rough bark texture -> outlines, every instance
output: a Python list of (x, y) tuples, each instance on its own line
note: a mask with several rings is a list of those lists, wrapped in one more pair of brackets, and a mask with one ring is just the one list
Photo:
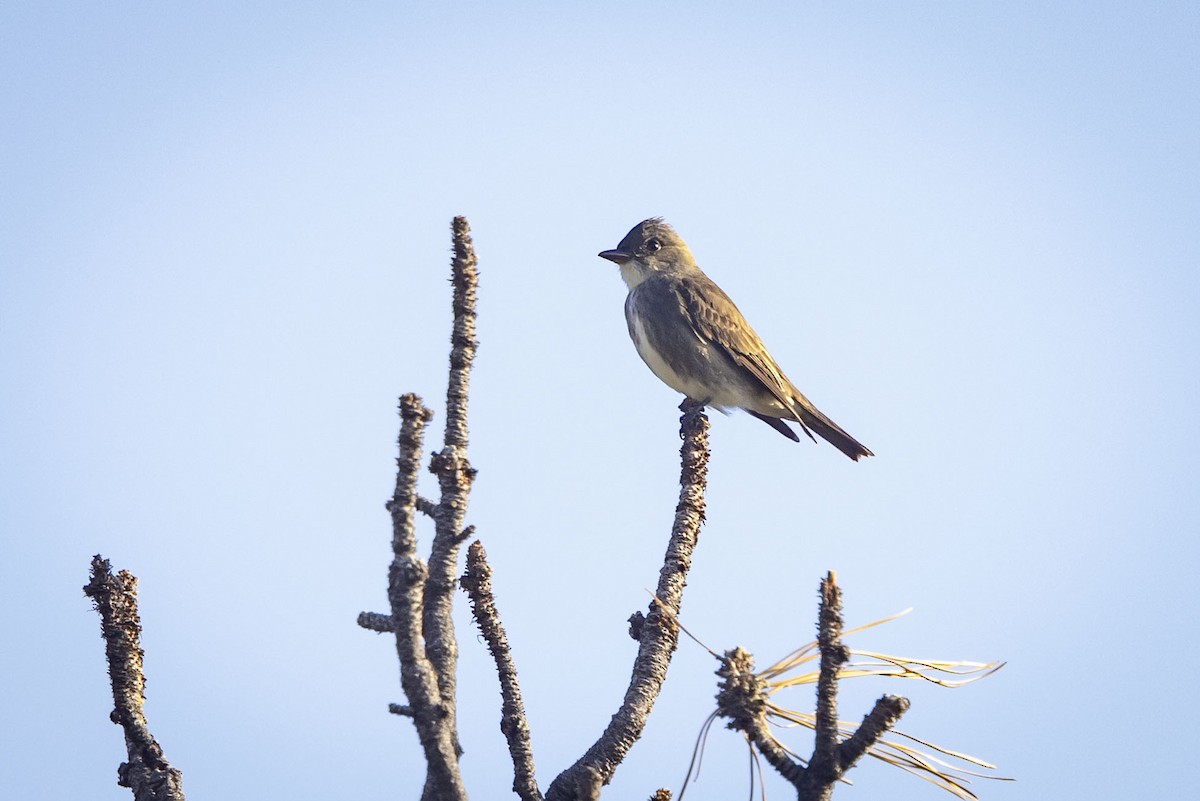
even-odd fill
[(729, 728), (744, 732), (755, 745), (768, 763), (788, 781), (794, 782), (803, 770), (803, 766), (794, 760), (776, 739), (770, 734), (766, 718), (767, 696), (765, 682), (756, 675), (751, 654), (739, 647), (726, 652), (717, 675), (721, 678), (717, 695), (717, 714), (729, 721)]
[(825, 801), (829, 798), (834, 784), (844, 772), (839, 757), (838, 742), (839, 734), (837, 712), (837, 677), (841, 667), (850, 659), (848, 650), (841, 641), (842, 623), (842, 604), (840, 588), (836, 586), (834, 574), (830, 573), (821, 583), (821, 598), (818, 626), (818, 643), (821, 657), (818, 677), (814, 751), (808, 766), (796, 784), (799, 798)]
[[(451, 224), (454, 254), (452, 259), (453, 313), (444, 447), (433, 455), (428, 469), (437, 476), (441, 496), (435, 501), (417, 494), (417, 480), (423, 455), (424, 432), (433, 414), (414, 393), (400, 398), (401, 427), (395, 491), (387, 506), (393, 520), (393, 560), (389, 568), (388, 591), (391, 614), (362, 612), (357, 623), (368, 630), (394, 633), (401, 670), (401, 685), (408, 703), (389, 705), (389, 711), (412, 719), (428, 765), (422, 800), (466, 799), (458, 760), (462, 753), (456, 726), (456, 678), (458, 651), (452, 616), (453, 599), (457, 590), (458, 549), (473, 529), (463, 525), (470, 490), (475, 474), (466, 457), (468, 441), (467, 417), (470, 371), (476, 349), (475, 327), (478, 272), (467, 220), (457, 216)], [(427, 563), (417, 556), (415, 523), (418, 513), (434, 520), (434, 535)]]
[(137, 605), (137, 578), (125, 570), (113, 576), (109, 561), (96, 554), (92, 561), (91, 579), (83, 591), (92, 599), (100, 617), (115, 706), (110, 718), (123, 729), (129, 760), (118, 767), (118, 785), (132, 789), (135, 801), (183, 801), (182, 774), (168, 763), (162, 749), (150, 732), (143, 712), (145, 679), (143, 671), (143, 652), (140, 646), (140, 621)]
[(416, 484), (420, 466), (424, 429), (433, 415), (415, 394), (406, 394), (400, 398), (401, 427), (395, 491), (387, 506), (393, 521), (393, 560), (389, 568), (388, 595), (401, 675), (401, 685), (409, 704), (395, 709), (412, 718), (426, 761), (426, 781), (422, 796), (425, 801), (467, 798), (458, 763), (457, 735), (453, 728), (453, 716), (448, 713), (454, 699), (443, 696), (436, 667), (427, 654), (423, 632), (424, 591), (429, 570), (416, 553)]
[(750, 654), (739, 647), (725, 653), (718, 674), (722, 679), (717, 697), (717, 714), (729, 720), (729, 727), (743, 732), (768, 763), (796, 789), (798, 801), (828, 801), (835, 785), (856, 762), (893, 726), (908, 707), (907, 699), (889, 695), (880, 698), (852, 736), (840, 743), (837, 715), (837, 684), (839, 671), (849, 658), (848, 650), (841, 642), (843, 626), (841, 592), (831, 571), (821, 582), (821, 600), (818, 623), (818, 645), (820, 653), (815, 720), (815, 740), (813, 754), (806, 764), (793, 757), (771, 734), (767, 720), (767, 687), (765, 681), (754, 673)]
[(705, 515), (705, 494), (709, 453), (707, 433), (708, 421), (700, 404), (685, 399), (681, 421), (681, 492), (656, 594), (644, 621), (637, 629), (639, 645), (631, 679), (622, 704), (600, 737), (577, 762), (557, 777), (546, 792), (547, 801), (572, 801), (598, 798), (601, 787), (610, 781), (617, 767), (640, 735), (666, 676), (668, 666), (677, 644), (679, 629), (676, 622), (692, 556)]
[(491, 584), (492, 571), (486, 560), (486, 554), (480, 542), (475, 540), (468, 549), (467, 567), (461, 583), (471, 600), (473, 615), (494, 659), (501, 686), (502, 706), (500, 728), (506, 738), (514, 768), (513, 791), (524, 801), (542, 801), (542, 795), (536, 783), (529, 728), (523, 705), (515, 666), (505, 632), (496, 606)]
[(431, 512), (435, 526), (424, 590), (423, 633), (429, 658), (436, 673), (448, 726), (455, 734), (455, 750), (462, 754), (457, 739), (455, 695), (458, 652), (452, 617), (452, 607), (457, 587), (459, 547), (468, 535), (463, 526), (470, 489), (476, 473), (467, 460), (468, 432), (468, 404), (470, 371), (478, 344), (475, 337), (477, 287), (478, 281), (477, 263), (467, 220), (459, 215), (452, 222), (453, 255), (451, 269), (453, 321), (446, 405), (446, 420), (443, 449), (431, 459), (430, 469), (438, 478), (441, 497)]

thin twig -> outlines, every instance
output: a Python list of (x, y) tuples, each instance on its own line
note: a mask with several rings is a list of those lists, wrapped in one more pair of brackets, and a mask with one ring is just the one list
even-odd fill
[(524, 801), (542, 801), (543, 797), (536, 783), (529, 728), (522, 702), (516, 669), (495, 602), (491, 581), (492, 570), (486, 560), (486, 554), (480, 542), (476, 540), (468, 549), (466, 570), (460, 581), (470, 598), (474, 617), (494, 659), (500, 682), (502, 699), (501, 730), (505, 735), (514, 767), (513, 791)]
[(393, 621), (391, 616), (386, 614), (370, 612), (361, 612), (356, 621), (359, 626), (367, 630), (382, 633), (391, 633), (395, 631)]
[(668, 665), (678, 642), (679, 629), (675, 621), (680, 609), (682, 593), (705, 512), (704, 498), (709, 452), (707, 433), (708, 421), (701, 405), (688, 399), (681, 406), (681, 490), (671, 534), (653, 603), (639, 631), (639, 648), (624, 701), (600, 737), (579, 760), (555, 779), (546, 793), (547, 801), (562, 801), (597, 798), (601, 787), (609, 782), (617, 767), (643, 731), (645, 723), (665, 679)]
[(118, 785), (132, 789), (136, 801), (184, 801), (181, 772), (169, 764), (162, 749), (148, 729), (143, 709), (145, 680), (143, 669), (143, 652), (140, 646), (141, 629), (137, 606), (137, 578), (125, 570), (113, 576), (109, 561), (96, 554), (92, 561), (90, 582), (82, 589), (93, 601), (100, 616), (114, 703), (111, 719), (123, 728), (129, 760), (118, 767)]

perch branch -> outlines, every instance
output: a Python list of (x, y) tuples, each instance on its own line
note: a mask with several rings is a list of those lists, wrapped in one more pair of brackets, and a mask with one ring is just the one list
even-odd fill
[(705, 512), (704, 498), (709, 450), (707, 432), (709, 423), (701, 405), (689, 399), (681, 403), (681, 490), (671, 534), (653, 602), (638, 632), (639, 645), (630, 682), (623, 702), (600, 737), (579, 760), (556, 778), (547, 790), (546, 801), (572, 801), (597, 798), (601, 787), (609, 782), (617, 767), (640, 735), (666, 676), (668, 666), (678, 641), (678, 626), (675, 622), (680, 610), (682, 593)]

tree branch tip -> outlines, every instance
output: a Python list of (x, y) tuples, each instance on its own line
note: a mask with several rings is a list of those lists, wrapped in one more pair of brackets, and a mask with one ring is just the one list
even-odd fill
[[(123, 570), (113, 573), (110, 560), (103, 558), (99, 553), (92, 557), (89, 573), (89, 581), (82, 588), (85, 595), (95, 602), (99, 601), (99, 597), (117, 590), (131, 590), (136, 591), (137, 578), (127, 571)], [(110, 582), (120, 581), (125, 586), (119, 587), (110, 586)]]
[(370, 612), (360, 612), (356, 620), (357, 625), (367, 630), (379, 633), (390, 633), (394, 632), (394, 621), (391, 615), (382, 613)]
[(911, 706), (910, 700), (906, 697), (889, 694), (885, 694), (877, 700), (875, 709), (885, 708), (894, 712), (898, 716), (907, 711)]
[(911, 706), (907, 698), (886, 694), (878, 699), (872, 709), (863, 719), (852, 735), (837, 746), (837, 757), (843, 774), (848, 770), (882, 738), (887, 732), (893, 728), (900, 718)]
[[(476, 539), (467, 547), (466, 567), (467, 571), (478, 569), (486, 569), (489, 576), (491, 573), (491, 568), (487, 561), (487, 555), (480, 539)], [(467, 538), (474, 533), (473, 526), (468, 526), (468, 530), (464, 530), (463, 534), (467, 534)]]
[(390, 714), (407, 717), (415, 717), (414, 711), (411, 706), (392, 703), (388, 704), (388, 710)]
[(476, 593), (488, 586), (493, 572), (486, 560), (486, 554), (477, 540), (469, 547), (466, 564), (463, 574), (459, 580), (460, 586), (471, 595), (474, 603)]
[(415, 420), (425, 425), (432, 420), (434, 415), (433, 410), (425, 406), (421, 397), (414, 393), (407, 393), (399, 397), (398, 407), (402, 418)]

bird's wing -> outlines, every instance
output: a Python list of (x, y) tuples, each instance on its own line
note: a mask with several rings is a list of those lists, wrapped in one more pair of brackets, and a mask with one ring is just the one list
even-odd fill
[(678, 282), (675, 287), (682, 308), (687, 315), (694, 331), (704, 341), (711, 342), (729, 356), (734, 363), (756, 379), (788, 410), (792, 410), (794, 389), (731, 299), (708, 277), (701, 274)]
[[(784, 375), (732, 301), (714, 282), (701, 274), (677, 282), (675, 286), (676, 295), (696, 335), (724, 353), (738, 367), (758, 381), (782, 406), (788, 419), (797, 421), (808, 436), (815, 440), (813, 430), (852, 459), (873, 455), (871, 451), (845, 432), (804, 397)], [(748, 409), (750, 413), (779, 430), (779, 426), (771, 422), (770, 416)]]

